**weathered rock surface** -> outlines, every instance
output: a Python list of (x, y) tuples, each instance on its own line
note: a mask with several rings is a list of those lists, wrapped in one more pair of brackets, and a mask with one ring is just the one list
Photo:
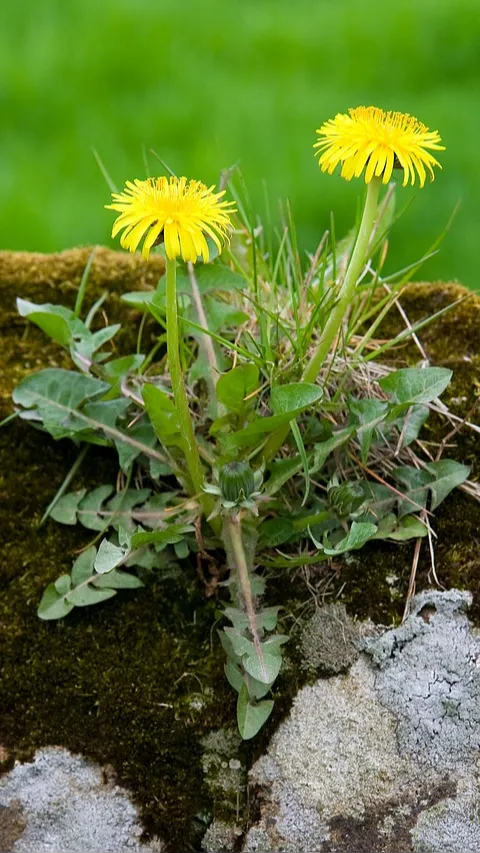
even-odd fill
[(16, 764), (12, 771), (0, 779), (0, 853), (151, 853), (164, 849), (158, 841), (146, 846), (139, 840), (143, 830), (137, 820), (137, 810), (124, 790), (108, 779), (102, 769), (79, 756), (72, 755), (63, 748), (49, 747), (37, 752), (32, 763)]
[(257, 787), (260, 818), (248, 833), (243, 846), (244, 853), (274, 851), (293, 853), (335, 851), (401, 853), (408, 850), (417, 853), (477, 853), (480, 849), (480, 808), (478, 783), (480, 732), (480, 638), (472, 629), (465, 612), (471, 601), (470, 594), (454, 590), (447, 592), (425, 592), (414, 599), (411, 616), (404, 625), (365, 642), (365, 650), (348, 674), (321, 680), (299, 692), (289, 717), (274, 735), (266, 755), (259, 759), (251, 771), (251, 780)]

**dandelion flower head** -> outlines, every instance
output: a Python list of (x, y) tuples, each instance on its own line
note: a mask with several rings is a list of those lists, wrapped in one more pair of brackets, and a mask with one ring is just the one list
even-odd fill
[(119, 213), (112, 230), (113, 238), (122, 230), (121, 245), (131, 252), (135, 252), (143, 238), (142, 255), (148, 259), (152, 246), (164, 241), (167, 258), (172, 260), (179, 256), (185, 261), (195, 262), (201, 256), (206, 263), (209, 259), (209, 250), (206, 237), (210, 237), (220, 251), (231, 230), (230, 216), (236, 212), (232, 202), (222, 201), (225, 191), (214, 192), (215, 186), (208, 187), (199, 181), (164, 176), (145, 180), (127, 181), (123, 192), (112, 194), (113, 202), (105, 207)]
[(332, 174), (337, 166), (341, 163), (341, 176), (347, 180), (358, 177), (365, 171), (365, 182), (369, 184), (374, 176), (382, 178), (383, 183), (388, 183), (395, 168), (403, 169), (403, 186), (409, 182), (413, 185), (418, 174), (420, 187), (424, 186), (427, 173), (434, 179), (434, 166), (442, 167), (430, 152), (445, 150), (437, 131), (430, 131), (426, 126), (411, 115), (397, 112), (387, 112), (375, 107), (358, 107), (325, 122), (317, 131), (319, 138), (315, 145), (321, 170)]

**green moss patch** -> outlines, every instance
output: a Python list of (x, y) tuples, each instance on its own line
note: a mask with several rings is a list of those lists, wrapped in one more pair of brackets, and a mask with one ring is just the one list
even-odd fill
[[(46, 501), (71, 458), (71, 449), (50, 442), (27, 426), (9, 426), (2, 434), (0, 460), (3, 468), (12, 454), (8, 436), (22, 447), (25, 477), (10, 471), (2, 483), (2, 503), (7, 520), (6, 541), (2, 551), (0, 625), (2, 668), (0, 679), (0, 741), (9, 751), (13, 759), (29, 759), (36, 747), (49, 744), (63, 745), (112, 767), (140, 805), (147, 830), (169, 839), (173, 851), (197, 844), (206, 827), (203, 821), (211, 806), (210, 796), (202, 781), (200, 739), (206, 731), (231, 722), (234, 715), (234, 700), (223, 676), (223, 654), (210, 643), (215, 604), (205, 602), (193, 572), (185, 576), (181, 596), (175, 583), (155, 581), (135, 594), (118, 595), (111, 605), (79, 611), (60, 623), (41, 623), (35, 612), (44, 585), (69, 568), (74, 551), (86, 543), (85, 531), (58, 526), (52, 521), (39, 530), (35, 529)], [(113, 458), (104, 458), (98, 454), (90, 459), (91, 473), (113, 468)]]
[[(38, 329), (17, 314), (15, 302), (17, 296), (39, 303), (60, 303), (73, 309), (82, 276), (91, 255), (93, 247), (69, 250), (52, 255), (18, 252), (0, 252), (0, 337), (2, 344), (3, 375), (0, 381), (0, 419), (11, 411), (10, 395), (13, 388), (26, 374), (44, 367), (70, 366), (70, 359)], [(114, 341), (120, 355), (134, 351), (138, 325), (138, 312), (128, 310), (119, 298), (123, 293), (133, 290), (146, 290), (154, 288), (164, 271), (164, 260), (156, 255), (147, 262), (137, 255), (111, 251), (102, 247), (96, 247), (88, 278), (84, 308), (88, 310), (103, 293), (107, 293), (102, 312), (96, 319), (95, 329), (120, 320), (124, 323)], [(147, 326), (143, 339), (145, 347), (150, 348), (155, 340), (155, 325), (152, 320)]]

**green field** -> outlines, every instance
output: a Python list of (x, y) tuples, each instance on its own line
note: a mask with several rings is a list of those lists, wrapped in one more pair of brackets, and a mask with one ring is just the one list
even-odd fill
[[(413, 201), (393, 233), (388, 269), (405, 266), (423, 253), (445, 226), (458, 201), (461, 209), (441, 246), (441, 254), (428, 262), (422, 274), (431, 278), (458, 278), (473, 289), (478, 286), (476, 255), (479, 239), (480, 173), (478, 145), (480, 134), (480, 3), (476, 0), (296, 0), (245, 0), (241, 2), (178, 0), (2, 0), (0, 39), (0, 93), (3, 120), (0, 138), (1, 248), (51, 251), (79, 244), (108, 243), (112, 214), (101, 208), (110, 195), (90, 150), (95, 146), (116, 183), (132, 177), (145, 177), (144, 150), (155, 149), (176, 172), (214, 183), (221, 168), (239, 161), (255, 206), (262, 210), (265, 183), (275, 209), (278, 197), (290, 197), (303, 248), (313, 248), (334, 209), (338, 234), (352, 224), (363, 184), (321, 174), (312, 155), (316, 127), (337, 112), (362, 104), (410, 112), (440, 133), (448, 149), (441, 157), (444, 168), (424, 190), (399, 189), (399, 202)], [(150, 157), (151, 173), (162, 168)]]

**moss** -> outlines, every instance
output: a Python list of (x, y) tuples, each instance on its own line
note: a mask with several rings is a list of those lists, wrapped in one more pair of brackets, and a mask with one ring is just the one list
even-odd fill
[[(480, 297), (457, 284), (440, 282), (436, 283), (416, 283), (408, 285), (401, 297), (400, 301), (412, 325), (425, 319), (459, 300), (464, 301), (419, 331), (421, 342), (432, 362), (439, 364), (446, 360), (456, 360), (468, 357), (479, 356), (478, 330), (480, 322)], [(391, 311), (383, 321), (380, 334), (386, 338), (391, 333), (398, 333), (404, 326), (395, 311)], [(414, 344), (409, 344), (409, 353), (415, 352), (417, 360), (421, 357)]]
[[(108, 605), (72, 613), (66, 621), (42, 624), (34, 612), (45, 584), (70, 568), (73, 552), (86, 543), (86, 532), (76, 528), (64, 528), (52, 522), (37, 531), (35, 523), (72, 456), (72, 448), (63, 443), (57, 445), (25, 426), (10, 426), (1, 433), (0, 464), (5, 471), (3, 505), (8, 502), (6, 542), (2, 556), (0, 623), (2, 670), (0, 677), (0, 741), (9, 751), (12, 760), (29, 758), (37, 746), (58, 743), (115, 768), (121, 782), (129, 787), (142, 809), (146, 829), (168, 839), (174, 851), (197, 845), (206, 825), (196, 817), (209, 811), (212, 799), (202, 780), (200, 739), (207, 730), (232, 722), (235, 700), (223, 676), (223, 655), (219, 649), (211, 650), (210, 631), (215, 618), (214, 605), (204, 600), (193, 573), (186, 576), (182, 597), (171, 582), (154, 581), (138, 593), (120, 594)], [(23, 449), (24, 474), (19, 477), (9, 468), (10, 442), (12, 436)], [(113, 475), (115, 460), (94, 449), (90, 471)], [(200, 694), (201, 702), (192, 702), (192, 692)]]
[(334, 675), (348, 670), (358, 656), (358, 650), (360, 637), (357, 625), (348, 616), (343, 604), (332, 604), (317, 609), (311, 619), (306, 622), (301, 632), (301, 649), (303, 666), (319, 675)]
[[(202, 781), (202, 741), (209, 732), (231, 725), (235, 715), (235, 696), (223, 676), (223, 652), (210, 642), (216, 604), (205, 600), (194, 573), (186, 573), (182, 596), (172, 582), (154, 578), (146, 589), (121, 594), (96, 609), (77, 610), (60, 623), (40, 623), (35, 611), (45, 584), (70, 568), (73, 554), (89, 540), (85, 530), (48, 523), (38, 530), (38, 520), (75, 459), (77, 449), (68, 441), (55, 442), (26, 423), (14, 421), (0, 431), (0, 528), (4, 534), (0, 554), (0, 639), (3, 669), (0, 678), (0, 742), (13, 760), (30, 757), (36, 746), (59, 744), (114, 767), (121, 782), (131, 789), (142, 810), (147, 831), (168, 839), (171, 850), (199, 849), (207, 819), (217, 807), (207, 786)], [(69, 362), (60, 350), (14, 312), (14, 296), (73, 305), (77, 287), (91, 250), (84, 249), (53, 256), (0, 253), (0, 323), (7, 368), (0, 390), (0, 418), (11, 411), (11, 387), (31, 369)], [(342, 597), (350, 613), (388, 623), (401, 615), (414, 547), (375, 543), (345, 562), (310, 570), (312, 584), (330, 582), (329, 591)], [(455, 374), (449, 399), (460, 416), (472, 405), (480, 375), (478, 336), (480, 300), (473, 298), (420, 334), (432, 362), (453, 367)], [(444, 584), (470, 587), (476, 597), (473, 614), (480, 619), (480, 562), (475, 543), (480, 527), (480, 506), (458, 492), (436, 514), (438, 575)], [(121, 292), (154, 285), (163, 268), (159, 258), (147, 264), (134, 257), (98, 249), (87, 289), (88, 306), (105, 290), (110, 294), (104, 306), (110, 323), (118, 318), (131, 320), (118, 344), (121, 355), (129, 349), (138, 329), (138, 313), (128, 311), (118, 298)], [(299, 667), (299, 653), (294, 641), (286, 646), (289, 664), (275, 687), (276, 709), (259, 737), (245, 745), (241, 763), (249, 763), (264, 747), (304, 676)], [(423, 317), (466, 292), (454, 285), (415, 285), (401, 299), (412, 322)], [(272, 580), (267, 587), (269, 603), (284, 604), (287, 631), (307, 596), (304, 583), (295, 573)], [(117, 461), (109, 449), (91, 448), (74, 487), (114, 481)], [(478, 477), (479, 435), (463, 430), (447, 454), (471, 462)], [(396, 364), (418, 361), (418, 352), (410, 345), (395, 351)], [(419, 566), (418, 588), (428, 584), (429, 554), (424, 546)], [(445, 431), (439, 420), (432, 419), (427, 426), (428, 436), (436, 441)], [(399, 331), (402, 323), (392, 315), (381, 334)]]
[[(211, 807), (211, 795), (202, 780), (200, 741), (205, 732), (233, 720), (235, 701), (223, 675), (223, 653), (211, 650), (210, 635), (215, 605), (205, 602), (193, 573), (185, 578), (185, 592), (180, 598), (171, 582), (156, 580), (139, 593), (118, 594), (112, 605), (77, 612), (61, 623), (41, 623), (35, 613), (44, 585), (69, 569), (75, 552), (89, 540), (87, 531), (49, 523), (37, 529), (42, 513), (79, 452), (70, 441), (57, 442), (23, 422), (13, 422), (0, 431), (0, 528), (2, 532), (0, 583), (0, 639), (2, 659), (0, 682), (0, 744), (9, 751), (9, 762), (30, 757), (37, 746), (57, 743), (114, 767), (121, 782), (129, 787), (140, 805), (147, 831), (168, 838), (173, 850), (197, 847), (205, 828), (204, 815)], [(27, 372), (47, 366), (69, 366), (69, 357), (35, 328), (19, 317), (15, 310), (15, 295), (39, 302), (61, 302), (72, 307), (90, 249), (80, 249), (54, 256), (0, 253), (0, 297), (2, 345), (7, 367), (0, 389), (1, 417), (11, 412), (10, 390)], [(86, 309), (108, 288), (109, 295), (104, 305), (109, 321), (132, 319), (118, 345), (120, 355), (129, 350), (138, 330), (138, 313), (128, 311), (118, 298), (122, 292), (154, 286), (164, 268), (160, 258), (146, 263), (135, 257), (98, 249), (90, 274), (86, 299)], [(107, 449), (91, 448), (76, 484), (89, 487), (116, 479), (116, 456)], [(191, 702), (196, 690), (201, 701)]]
[[(0, 332), (4, 370), (0, 385), (0, 420), (11, 411), (10, 397), (12, 389), (27, 373), (48, 366), (71, 367), (69, 356), (32, 324), (18, 315), (15, 302), (17, 296), (39, 303), (60, 303), (73, 309), (82, 276), (92, 251), (91, 247), (70, 250), (51, 255), (17, 252), (0, 252)], [(85, 313), (104, 292), (108, 293), (98, 323), (123, 321), (124, 325), (115, 338), (114, 345), (120, 356), (134, 350), (138, 324), (138, 312), (129, 310), (120, 299), (122, 293), (133, 290), (145, 290), (155, 287), (164, 270), (164, 260), (157, 255), (146, 262), (137, 255), (131, 255), (97, 247), (88, 278), (84, 309)], [(145, 328), (144, 343), (149, 349), (155, 341), (155, 325), (153, 321)]]
[[(53, 255), (22, 252), (0, 252), (0, 292), (14, 302), (14, 297), (20, 293), (32, 300), (58, 302), (73, 306), (83, 272), (92, 252), (93, 246), (67, 250)], [(125, 290), (140, 289), (147, 289), (155, 286), (164, 269), (164, 260), (158, 256), (152, 256), (148, 261), (144, 261), (139, 254), (132, 255), (107, 249), (103, 247), (96, 247), (94, 259), (89, 274), (88, 290), (95, 300), (107, 286), (110, 294), (122, 294)]]

